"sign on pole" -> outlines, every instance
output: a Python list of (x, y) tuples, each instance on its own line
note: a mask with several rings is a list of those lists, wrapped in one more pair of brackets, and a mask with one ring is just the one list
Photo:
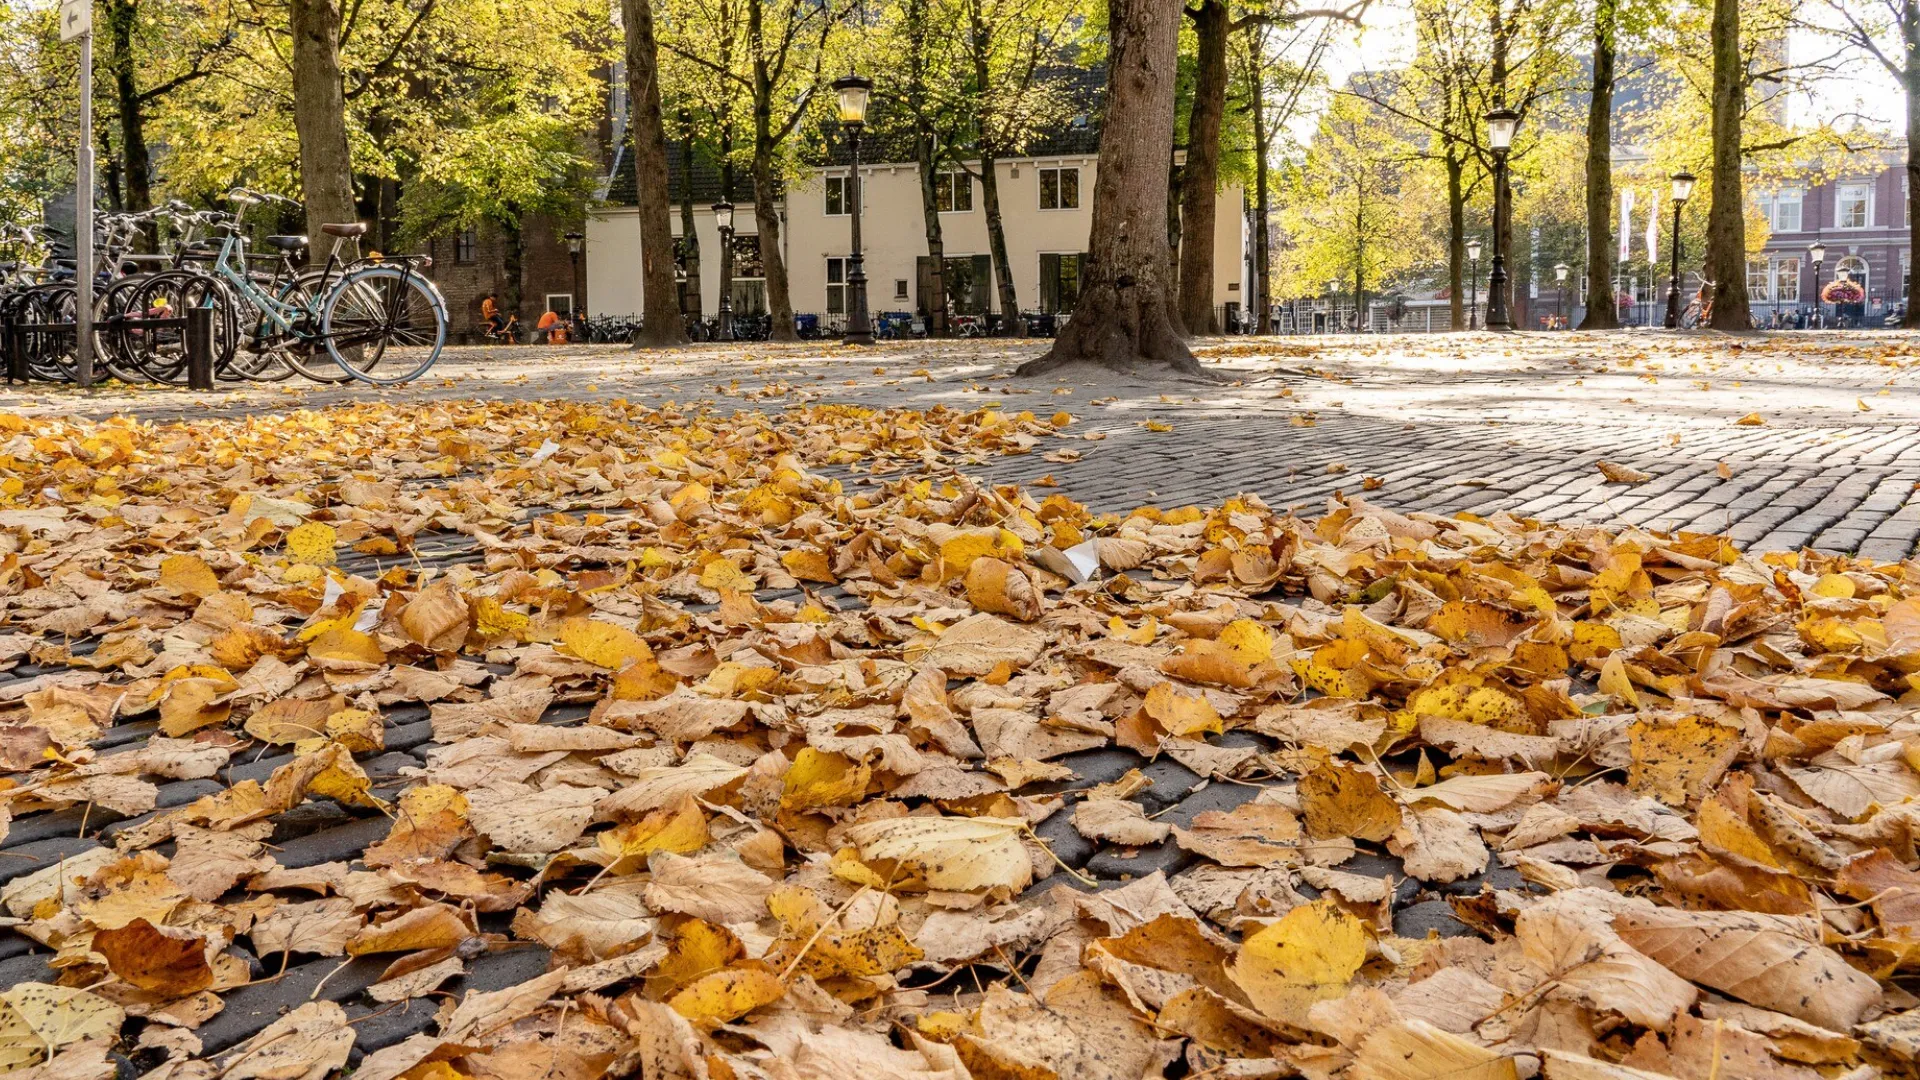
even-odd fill
[(62, 41), (80, 40), (79, 85), (79, 123), (75, 199), (76, 368), (79, 386), (91, 386), (93, 379), (92, 335), (94, 285), (93, 212), (94, 158), (93, 154), (91, 0), (61, 0), (59, 11)]
[(91, 33), (91, 0), (62, 0), (59, 8), (61, 41), (68, 42)]

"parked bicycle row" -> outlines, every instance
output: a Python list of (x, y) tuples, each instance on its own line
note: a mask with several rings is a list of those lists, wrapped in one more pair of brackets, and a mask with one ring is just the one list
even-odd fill
[[(186, 312), (197, 307), (210, 310), (212, 376), (228, 382), (285, 380), (296, 374), (318, 382), (400, 384), (421, 377), (435, 364), (448, 338), (447, 304), (425, 272), (427, 256), (386, 256), (358, 251), (367, 226), (354, 222), (322, 225), (332, 244), (325, 259), (306, 258), (309, 237), (271, 234), (253, 242), (245, 220), (248, 209), (269, 202), (298, 206), (281, 197), (237, 187), (225, 197), (232, 210), (198, 210), (178, 201), (138, 214), (100, 214), (93, 223), (97, 270), (92, 276), (92, 354), (100, 372), (128, 382), (185, 383), (189, 356)], [(0, 262), (0, 354), (35, 380), (72, 381), (77, 377), (79, 280), (70, 236), (44, 225), (0, 234), (14, 260)]]

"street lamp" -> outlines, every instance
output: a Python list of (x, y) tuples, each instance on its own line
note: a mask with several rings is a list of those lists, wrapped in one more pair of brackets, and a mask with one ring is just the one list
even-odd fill
[(1466, 243), (1466, 251), (1471, 263), (1470, 280), (1470, 299), (1468, 308), (1469, 324), (1467, 329), (1472, 330), (1476, 329), (1476, 315), (1478, 303), (1478, 264), (1482, 251), (1482, 243), (1476, 239)]
[(1570, 270), (1569, 266), (1563, 262), (1555, 265), (1554, 270), (1556, 278), (1556, 293), (1558, 312), (1558, 318), (1563, 328), (1565, 324), (1565, 289)]
[(848, 261), (848, 316), (843, 345), (873, 345), (874, 341), (868, 310), (867, 281), (863, 263), (861, 227), (862, 207), (860, 168), (860, 135), (864, 127), (873, 80), (852, 72), (831, 84), (838, 97), (839, 120), (847, 129), (851, 149), (852, 171), (848, 196), (851, 201), (851, 251)]
[(1338, 315), (1338, 299), (1341, 282), (1339, 278), (1328, 280), (1329, 300), (1328, 330), (1332, 333), (1338, 333), (1340, 329), (1340, 321)]
[(1820, 276), (1826, 250), (1825, 244), (1817, 240), (1808, 247), (1812, 266), (1813, 279), (1814, 316), (1817, 323), (1824, 325), (1824, 319), (1820, 289)]
[(1508, 331), (1512, 329), (1506, 294), (1508, 278), (1504, 255), (1509, 245), (1510, 223), (1510, 193), (1508, 183), (1508, 157), (1519, 120), (1518, 114), (1504, 106), (1486, 114), (1490, 148), (1495, 158), (1494, 195), (1494, 245), (1489, 282), (1490, 294), (1486, 326), (1488, 330)]
[(576, 312), (581, 308), (581, 275), (580, 266), (584, 245), (584, 236), (576, 232), (568, 232), (563, 235), (569, 253), (572, 267), (573, 299), (572, 306)]
[[(731, 265), (732, 239), (734, 228), (734, 205), (724, 199), (712, 205), (712, 209), (721, 241), (723, 270)], [(715, 337), (717, 341), (728, 342), (734, 341), (730, 292), (731, 284), (723, 273), (718, 300), (718, 325)]]
[(1680, 284), (1681, 245), (1680, 230), (1682, 209), (1689, 198), (1695, 185), (1695, 177), (1684, 170), (1671, 175), (1671, 193), (1674, 212), (1671, 258), (1670, 287), (1665, 326), (1670, 329), (1679, 328), (1681, 313)]

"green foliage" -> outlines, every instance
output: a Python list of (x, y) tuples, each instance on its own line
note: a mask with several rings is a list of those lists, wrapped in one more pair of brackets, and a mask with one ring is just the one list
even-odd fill
[(1283, 171), (1281, 224), (1289, 240), (1278, 267), (1276, 295), (1318, 295), (1333, 278), (1350, 288), (1357, 272), (1370, 293), (1405, 280), (1414, 271), (1429, 268), (1440, 258), (1434, 219), (1444, 222), (1445, 190), (1436, 190), (1430, 170), (1418, 168), (1417, 130), (1363, 100), (1342, 94), (1332, 100), (1303, 159)]

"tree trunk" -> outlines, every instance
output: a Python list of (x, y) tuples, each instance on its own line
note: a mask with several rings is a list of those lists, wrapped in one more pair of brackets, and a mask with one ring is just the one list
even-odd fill
[(1591, 92), (1587, 129), (1588, 144), (1585, 166), (1587, 233), (1587, 282), (1588, 302), (1579, 330), (1609, 330), (1619, 328), (1618, 309), (1613, 293), (1615, 248), (1611, 223), (1613, 192), (1611, 176), (1611, 115), (1614, 85), (1615, 41), (1617, 14), (1614, 0), (1598, 0), (1595, 12)]
[(771, 323), (770, 340), (797, 341), (790, 295), (789, 280), (780, 245), (781, 227), (777, 206), (781, 191), (773, 159), (773, 146), (763, 141), (756, 149), (752, 169), (758, 248), (764, 270)]
[(682, 298), (681, 311), (688, 322), (698, 322), (702, 317), (703, 301), (701, 290), (701, 249), (696, 227), (693, 174), (695, 144), (691, 119), (683, 115), (682, 158), (682, 197), (680, 210), (682, 230), (682, 248), (686, 278), (686, 282), (681, 291)]
[(925, 236), (929, 261), (929, 284), (932, 297), (927, 300), (928, 333), (932, 337), (943, 337), (947, 335), (948, 309), (944, 279), (944, 241), (935, 184), (935, 164), (932, 140), (929, 132), (921, 130), (916, 137), (916, 156), (920, 182)]
[[(1902, 80), (1907, 110), (1906, 127), (1907, 207), (1909, 227), (1910, 252), (1920, 252), (1920, 6), (1909, 3), (1904, 8), (1903, 31), (1905, 63)], [(1920, 273), (1910, 273), (1906, 298), (1906, 309), (1902, 322), (1902, 329), (1920, 329)]]
[(308, 236), (319, 238), (321, 224), (355, 220), (340, 52), (341, 10), (337, 0), (291, 0), (289, 14), (292, 45), (294, 116), (300, 156), (300, 173)]
[(112, 0), (105, 7), (107, 27), (111, 42), (113, 79), (121, 138), (121, 154), (125, 195), (121, 208), (128, 212), (141, 212), (151, 208), (151, 159), (144, 133), (144, 111), (138, 90), (133, 52), (133, 35), (139, 7), (133, 0)]
[(1369, 329), (1366, 307), (1364, 269), (1365, 245), (1365, 187), (1356, 189), (1356, 247), (1355, 251), (1353, 328), (1356, 333)]
[(1450, 145), (1445, 156), (1447, 184), (1449, 225), (1448, 260), (1448, 278), (1450, 330), (1464, 330), (1466, 323), (1465, 310), (1465, 194), (1463, 176), (1465, 162)]
[(980, 158), (983, 208), (985, 213), (991, 259), (1001, 314), (1001, 334), (1011, 337), (1018, 333), (1017, 325), (1020, 314), (1016, 287), (1011, 274), (1011, 266), (997, 184), (997, 160), (992, 151), (983, 142)]
[(1093, 199), (1088, 268), (1070, 320), (1047, 355), (1022, 365), (1016, 373), (1031, 377), (1077, 361), (1129, 371), (1159, 365), (1191, 376), (1208, 377), (1175, 328), (1167, 276), (1168, 254), (1162, 219), (1167, 196), (1168, 159), (1172, 151), (1180, 5), (1159, 0), (1108, 0), (1109, 42), (1107, 112), (1101, 134), (1098, 170)]
[(1739, 0), (1714, 0), (1710, 40), (1713, 59), (1711, 108), (1712, 184), (1707, 235), (1707, 275), (1714, 283), (1711, 324), (1716, 330), (1751, 331), (1747, 290), (1741, 141), (1744, 76), (1739, 46)]
[(1166, 220), (1168, 265), (1166, 278), (1170, 292), (1176, 299), (1172, 313), (1176, 328), (1183, 337), (1191, 336), (1185, 325), (1178, 306), (1182, 227), (1181, 206), (1183, 182), (1183, 171), (1170, 154), (1169, 161), (1167, 202), (1164, 209)]
[(636, 209), (641, 236), (643, 325), (633, 341), (636, 348), (658, 348), (686, 344), (687, 338), (678, 295), (671, 233), (672, 199), (668, 169), (657, 51), (650, 0), (621, 0), (626, 33), (625, 58), (628, 84), (629, 128), (636, 174)]
[(1193, 334), (1219, 333), (1213, 302), (1214, 283), (1215, 229), (1221, 134), (1228, 75), (1227, 50), (1230, 25), (1226, 0), (1204, 0), (1197, 9), (1187, 9), (1195, 24), (1197, 72), (1188, 126), (1188, 145), (1181, 196), (1181, 232), (1178, 312), (1186, 329)]
[[(1255, 138), (1256, 224), (1254, 240), (1256, 281), (1254, 293), (1258, 309), (1254, 316), (1257, 332), (1262, 335), (1274, 333), (1271, 314), (1272, 302), (1270, 272), (1270, 227), (1271, 215), (1270, 192), (1270, 167), (1271, 139), (1264, 110), (1264, 73), (1256, 69), (1252, 85), (1252, 114)], [(1255, 47), (1253, 62), (1258, 65), (1266, 42), (1263, 35)]]

